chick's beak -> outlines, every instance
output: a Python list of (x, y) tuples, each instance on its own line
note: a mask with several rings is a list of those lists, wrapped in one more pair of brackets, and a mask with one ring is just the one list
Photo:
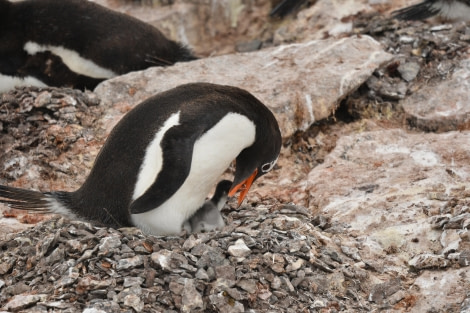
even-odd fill
[(238, 199), (238, 206), (240, 206), (247, 194), (251, 186), (257, 175), (259, 169), (255, 169), (255, 170), (248, 178), (237, 185), (231, 188), (228, 194), (229, 197), (233, 197), (238, 190), (240, 190), (241, 191)]

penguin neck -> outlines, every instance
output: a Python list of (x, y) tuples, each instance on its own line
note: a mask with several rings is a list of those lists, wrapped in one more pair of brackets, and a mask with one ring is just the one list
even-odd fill
[(205, 198), (220, 177), (241, 151), (255, 142), (256, 125), (245, 116), (237, 113), (229, 113), (199, 138), (194, 144), (190, 171), (185, 181), (175, 193), (159, 207), (141, 214), (131, 214), (132, 222), (144, 231), (156, 235), (174, 234), (181, 232), (181, 225), (204, 204)]

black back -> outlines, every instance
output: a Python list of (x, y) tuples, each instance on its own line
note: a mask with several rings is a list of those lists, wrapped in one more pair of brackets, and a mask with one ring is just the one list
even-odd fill
[[(38, 75), (38, 70), (29, 72), (27, 68), (22, 68), (30, 56), (23, 50), (26, 42), (30, 41), (43, 45), (61, 46), (77, 52), (82, 57), (92, 61), (100, 66), (120, 74), (155, 66), (171, 65), (179, 61), (187, 61), (195, 59), (191, 52), (180, 44), (168, 39), (156, 28), (132, 17), (106, 8), (86, 0), (28, 0), (9, 4), (7, 0), (0, 0), (0, 73), (11, 75), (23, 75), (32, 73), (42, 80), (48, 75), (44, 73)], [(88, 82), (85, 86), (72, 86), (79, 88), (92, 88), (97, 85)], [(69, 81), (74, 82), (73, 76), (66, 79), (65, 86)], [(53, 60), (56, 67), (62, 66), (56, 64), (58, 60)], [(72, 72), (67, 75), (75, 74)]]

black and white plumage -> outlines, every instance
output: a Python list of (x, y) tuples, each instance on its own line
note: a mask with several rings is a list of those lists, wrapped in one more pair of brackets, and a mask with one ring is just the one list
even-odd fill
[(203, 206), (196, 211), (183, 225), (183, 228), (187, 230), (190, 233), (206, 232), (223, 227), (225, 223), (220, 212), (225, 205), (228, 198), (228, 194), (233, 182), (226, 180), (222, 180), (217, 185), (214, 194), (211, 199), (205, 202)]
[(190, 50), (178, 43), (168, 39), (156, 28), (135, 18), (106, 8), (86, 0), (28, 0), (17, 2), (10, 2), (6, 0), (0, 0), (0, 93), (19, 85), (54, 86), (64, 86), (82, 89), (93, 89), (99, 82), (112, 77), (133, 71), (140, 70), (153, 66), (162, 66), (171, 65), (179, 61), (188, 61), (196, 59)]
[(439, 16), (447, 20), (459, 20), (470, 21), (470, 0), (426, 0), (417, 4), (397, 10), (392, 13), (393, 17), (402, 20), (420, 20), (429, 18), (435, 16)]
[(97, 157), (89, 175), (82, 186), (74, 192), (56, 191), (43, 193), (4, 186), (0, 186), (0, 201), (14, 208), (45, 211), (61, 214), (73, 219), (82, 219), (113, 227), (136, 226), (149, 234), (174, 234), (180, 232), (184, 222), (202, 206), (211, 189), (235, 158), (236, 169), (229, 197), (241, 190), (239, 204), (243, 200), (253, 181), (271, 170), (277, 161), (281, 145), (281, 136), (277, 122), (270, 110), (249, 93), (239, 88), (205, 83), (195, 83), (180, 86), (147, 99), (128, 112), (112, 131)]

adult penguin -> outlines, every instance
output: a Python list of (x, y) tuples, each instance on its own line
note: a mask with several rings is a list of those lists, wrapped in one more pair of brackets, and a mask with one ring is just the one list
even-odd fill
[(193, 83), (180, 86), (154, 96), (142, 102), (125, 115), (112, 131), (97, 157), (89, 175), (82, 186), (74, 192), (56, 191), (44, 193), (0, 185), (0, 201), (14, 208), (36, 210), (61, 214), (73, 219), (82, 219), (113, 227), (137, 226), (145, 232), (157, 235), (175, 234), (181, 231), (182, 226), (203, 204), (206, 197), (219, 178), (235, 158), (236, 168), (229, 196), (241, 191), (239, 201), (240, 205), (254, 181), (271, 170), (277, 161), (281, 146), (281, 136), (278, 124), (272, 112), (251, 94), (239, 88), (205, 83)]
[(19, 85), (54, 86), (64, 86), (82, 89), (92, 89), (100, 82), (115, 76), (150, 67), (171, 65), (177, 62), (194, 60), (195, 58), (191, 51), (179, 43), (168, 39), (156, 28), (131, 16), (114, 11), (87, 0), (28, 0), (17, 2), (10, 2), (6, 0), (0, 0), (0, 93)]

